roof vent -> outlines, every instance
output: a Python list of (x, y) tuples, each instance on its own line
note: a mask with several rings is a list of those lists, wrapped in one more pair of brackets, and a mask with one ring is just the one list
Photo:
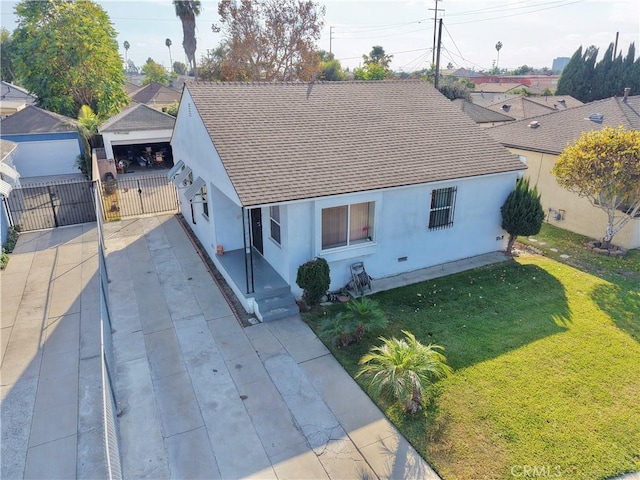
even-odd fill
[(564, 99), (559, 99), (558, 102), (559, 103), (564, 106), (566, 106), (566, 100)]
[(528, 125), (528, 127), (533, 128), (538, 128), (540, 126), (540, 122), (538, 121), (531, 121)]
[(600, 113), (591, 113), (587, 119), (596, 123), (602, 123), (604, 118), (604, 115)]
[(510, 104), (504, 104), (502, 107), (502, 109), (506, 112), (508, 112), (510, 110), (511, 106)]

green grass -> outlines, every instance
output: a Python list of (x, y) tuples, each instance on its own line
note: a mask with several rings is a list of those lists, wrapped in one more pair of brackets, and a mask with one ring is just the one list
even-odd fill
[[(640, 283), (637, 276), (640, 252), (632, 251), (624, 259), (592, 258), (576, 238), (546, 227), (537, 238), (548, 243), (541, 248), (556, 248), (570, 255), (569, 260), (586, 271), (545, 256), (525, 255), (511, 261), (374, 295), (390, 320), (388, 328), (366, 335), (361, 344), (339, 349), (328, 346), (350, 374), (356, 373), (358, 359), (373, 345), (379, 343), (378, 336), (401, 336), (401, 329), (412, 331), (421, 342), (441, 344), (456, 374), (429, 387), (427, 407), (415, 416), (405, 416), (397, 405), (378, 403), (419, 452), (446, 479), (514, 478), (513, 473), (522, 473), (522, 466), (547, 466), (551, 474), (561, 474), (563, 478), (601, 479), (640, 469)], [(304, 317), (313, 328), (322, 317), (333, 314), (340, 306), (315, 310)]]

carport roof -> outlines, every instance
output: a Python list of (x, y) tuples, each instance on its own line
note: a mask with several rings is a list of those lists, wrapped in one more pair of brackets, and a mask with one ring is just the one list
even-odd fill
[(112, 132), (121, 132), (159, 130), (174, 129), (175, 117), (154, 109), (143, 104), (138, 104), (121, 112), (108, 120), (99, 127), (99, 133)]
[(38, 134), (43, 133), (52, 133), (73, 132), (77, 131), (77, 122), (75, 119), (61, 115), (30, 105), (21, 110), (0, 121), (0, 132), (4, 135)]

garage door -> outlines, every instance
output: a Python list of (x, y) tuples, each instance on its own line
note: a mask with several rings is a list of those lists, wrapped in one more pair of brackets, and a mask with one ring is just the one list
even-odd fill
[(34, 142), (19, 142), (18, 146), (14, 152), (14, 164), (16, 169), (22, 177), (26, 177), (67, 174), (79, 173), (76, 163), (76, 159), (80, 152), (79, 142), (75, 139), (64, 139), (62, 140), (53, 140)]

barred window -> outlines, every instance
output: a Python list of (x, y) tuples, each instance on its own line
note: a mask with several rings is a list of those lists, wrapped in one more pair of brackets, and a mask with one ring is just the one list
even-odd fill
[(453, 225), (455, 201), (457, 187), (450, 187), (448, 188), (432, 190), (431, 203), (429, 225), (429, 229), (435, 230), (449, 227)]

